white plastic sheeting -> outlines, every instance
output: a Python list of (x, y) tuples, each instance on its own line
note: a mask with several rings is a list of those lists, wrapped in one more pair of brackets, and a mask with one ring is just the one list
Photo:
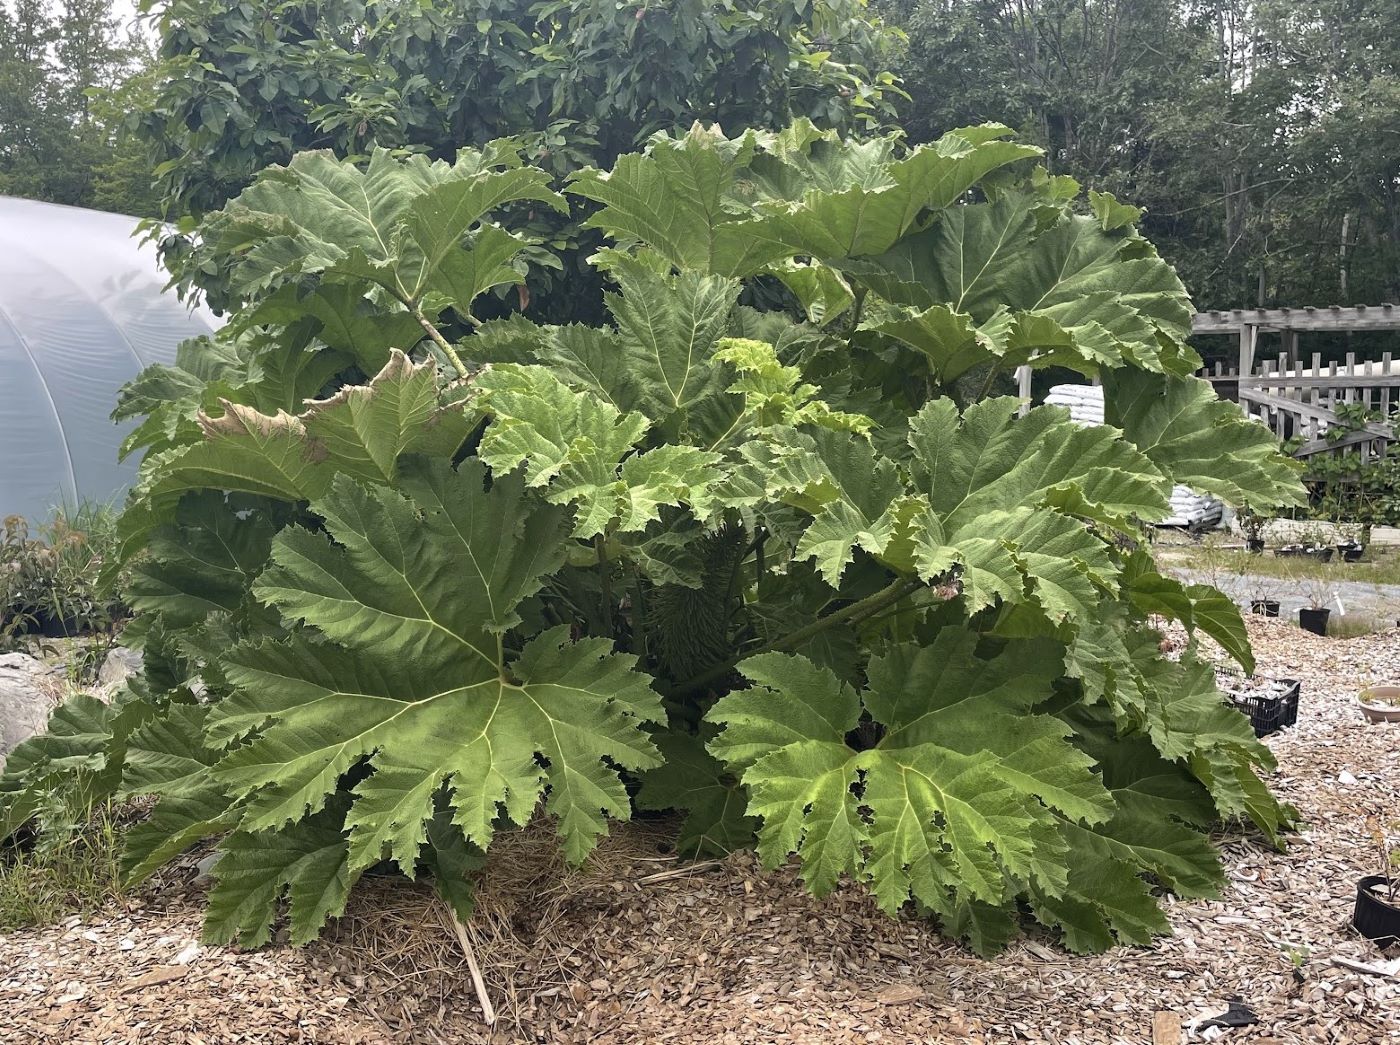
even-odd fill
[[(1221, 502), (1183, 486), (1177, 485), (1170, 496), (1171, 514), (1158, 525), (1202, 527), (1215, 527), (1223, 522), (1224, 506)], [(1102, 425), (1105, 419), (1104, 392), (1103, 386), (1083, 385), (1058, 385), (1051, 388), (1045, 400), (1046, 404), (1068, 408), (1073, 421), (1082, 425)]]
[(117, 463), (118, 446), (131, 425), (116, 426), (110, 419), (118, 389), (148, 364), (173, 361), (177, 344), (186, 338), (209, 333), (219, 322), (204, 309), (188, 310), (173, 293), (162, 290), (166, 280), (153, 247), (133, 238), (135, 218), (0, 196), (0, 517), (14, 513), (41, 520), (58, 504), (116, 500), (135, 476), (136, 462)]

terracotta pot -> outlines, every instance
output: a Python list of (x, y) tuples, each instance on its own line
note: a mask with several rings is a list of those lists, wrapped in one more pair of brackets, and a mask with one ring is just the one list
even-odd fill
[(1400, 686), (1374, 686), (1361, 691), (1357, 698), (1362, 711), (1368, 721), (1373, 723), (1388, 722), (1400, 722)]

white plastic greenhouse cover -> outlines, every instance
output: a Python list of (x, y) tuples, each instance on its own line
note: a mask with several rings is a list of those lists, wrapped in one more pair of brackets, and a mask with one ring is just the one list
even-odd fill
[(205, 309), (188, 310), (173, 292), (163, 292), (166, 275), (158, 266), (155, 248), (132, 237), (136, 218), (0, 196), (0, 517), (15, 513), (40, 521), (58, 504), (75, 505), (85, 500), (113, 503), (136, 475), (136, 459), (118, 464), (118, 446), (132, 424), (116, 425), (110, 419), (119, 388), (149, 364), (172, 361), (181, 340), (213, 331), (219, 321)]

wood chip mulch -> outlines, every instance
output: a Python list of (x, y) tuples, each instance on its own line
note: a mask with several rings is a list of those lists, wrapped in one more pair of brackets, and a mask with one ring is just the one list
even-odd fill
[[(1250, 619), (1261, 673), (1304, 680), (1298, 726), (1268, 739), (1281, 764), (1272, 786), (1302, 812), (1302, 828), (1282, 855), (1239, 831), (1221, 835), (1229, 881), (1219, 901), (1165, 901), (1175, 933), (1150, 948), (1123, 948), (1095, 957), (1071, 956), (1034, 931), (995, 961), (982, 961), (914, 919), (886, 919), (857, 887), (844, 888), (820, 902), (801, 892), (792, 869), (765, 874), (749, 853), (659, 878), (678, 866), (664, 852), (671, 824), (646, 821), (616, 830), (583, 872), (565, 873), (546, 830), (525, 830), (494, 848), (476, 914), (467, 930), (499, 1019), (486, 1028), (460, 945), (442, 908), (423, 887), (373, 880), (358, 889), (349, 913), (320, 942), (302, 951), (276, 947), (252, 954), (198, 944), (202, 896), (192, 858), (98, 917), (0, 936), (0, 1042), (225, 1045), (232, 1043), (618, 1043), (898, 1043), (1107, 1045), (1179, 1042), (1400, 1044), (1400, 965), (1349, 929), (1356, 879), (1377, 866), (1364, 818), (1372, 813), (1400, 820), (1400, 725), (1367, 726), (1353, 704), (1357, 688), (1400, 676), (1400, 630), (1345, 641), (1314, 638), (1287, 624)], [(1257, 1024), (1227, 1029), (1201, 1027), (1234, 997), (1258, 1016)]]

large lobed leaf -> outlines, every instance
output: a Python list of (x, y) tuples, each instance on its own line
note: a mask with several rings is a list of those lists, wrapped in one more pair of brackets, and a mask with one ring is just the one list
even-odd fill
[(254, 591), (288, 618), (314, 626), (330, 643), (308, 636), (235, 650), (225, 661), (238, 693), (215, 710), (210, 732), (228, 738), (257, 734), (215, 766), (214, 778), (240, 800), (243, 830), (276, 830), (322, 808), (342, 775), (363, 762), (372, 772), (357, 784), (347, 819), (350, 870), (367, 867), (387, 853), (411, 875), (439, 789), (448, 789), (455, 822), (470, 842), (486, 847), (499, 813), (524, 824), (545, 790), (570, 859), (582, 860), (606, 826), (602, 814), (626, 817), (627, 797), (615, 767), (641, 769), (657, 764), (657, 754), (640, 725), (661, 719), (659, 698), (632, 668), (636, 658), (613, 653), (606, 639), (568, 640), (566, 628), (540, 634), (514, 655), (504, 645), (505, 632), (521, 620), (515, 610), (563, 560), (563, 520), (557, 510), (528, 502), (519, 478), (496, 478), (487, 492), (483, 466), (466, 461), (457, 472), (444, 465), (412, 460), (404, 466), (404, 494), (340, 478), (315, 508), (325, 521), (326, 535), (290, 528), (275, 541), (272, 567), (260, 578)]
[[(1071, 729), (1059, 719), (1033, 711), (1062, 669), (1055, 643), (1015, 642), (988, 659), (977, 656), (977, 635), (948, 627), (927, 646), (898, 646), (870, 661), (867, 688), (860, 693), (801, 657), (767, 653), (740, 663), (741, 670), (756, 686), (722, 698), (708, 717), (726, 728), (709, 746), (717, 756), (742, 773), (750, 794), (750, 812), (763, 818), (758, 850), (770, 866), (796, 851), (802, 863), (804, 881), (818, 893), (830, 890), (843, 872), (868, 881), (883, 906), (892, 911), (912, 897), (938, 912), (951, 913), (960, 901), (999, 905), (1031, 884), (1053, 896), (1064, 896), (1070, 870), (1058, 819), (1093, 825), (1110, 817), (1114, 806), (1086, 757), (1065, 741)], [(883, 734), (872, 748), (852, 748), (847, 741), (865, 711)]]
[(317, 275), (336, 282), (365, 281), (381, 287), (408, 306), (417, 307), (431, 293), (465, 313), (478, 295), (496, 285), (520, 280), (511, 262), (527, 242), (482, 219), (507, 203), (529, 199), (566, 211), (563, 199), (548, 189), (547, 173), (520, 165), (517, 154), (490, 144), (483, 153), (465, 149), (452, 165), (417, 155), (402, 161), (383, 148), (375, 149), (363, 171), (325, 151), (298, 153), (286, 167), (270, 167), (210, 223), (207, 234), (235, 259), (233, 289), (246, 294), (276, 288), (296, 276)]

